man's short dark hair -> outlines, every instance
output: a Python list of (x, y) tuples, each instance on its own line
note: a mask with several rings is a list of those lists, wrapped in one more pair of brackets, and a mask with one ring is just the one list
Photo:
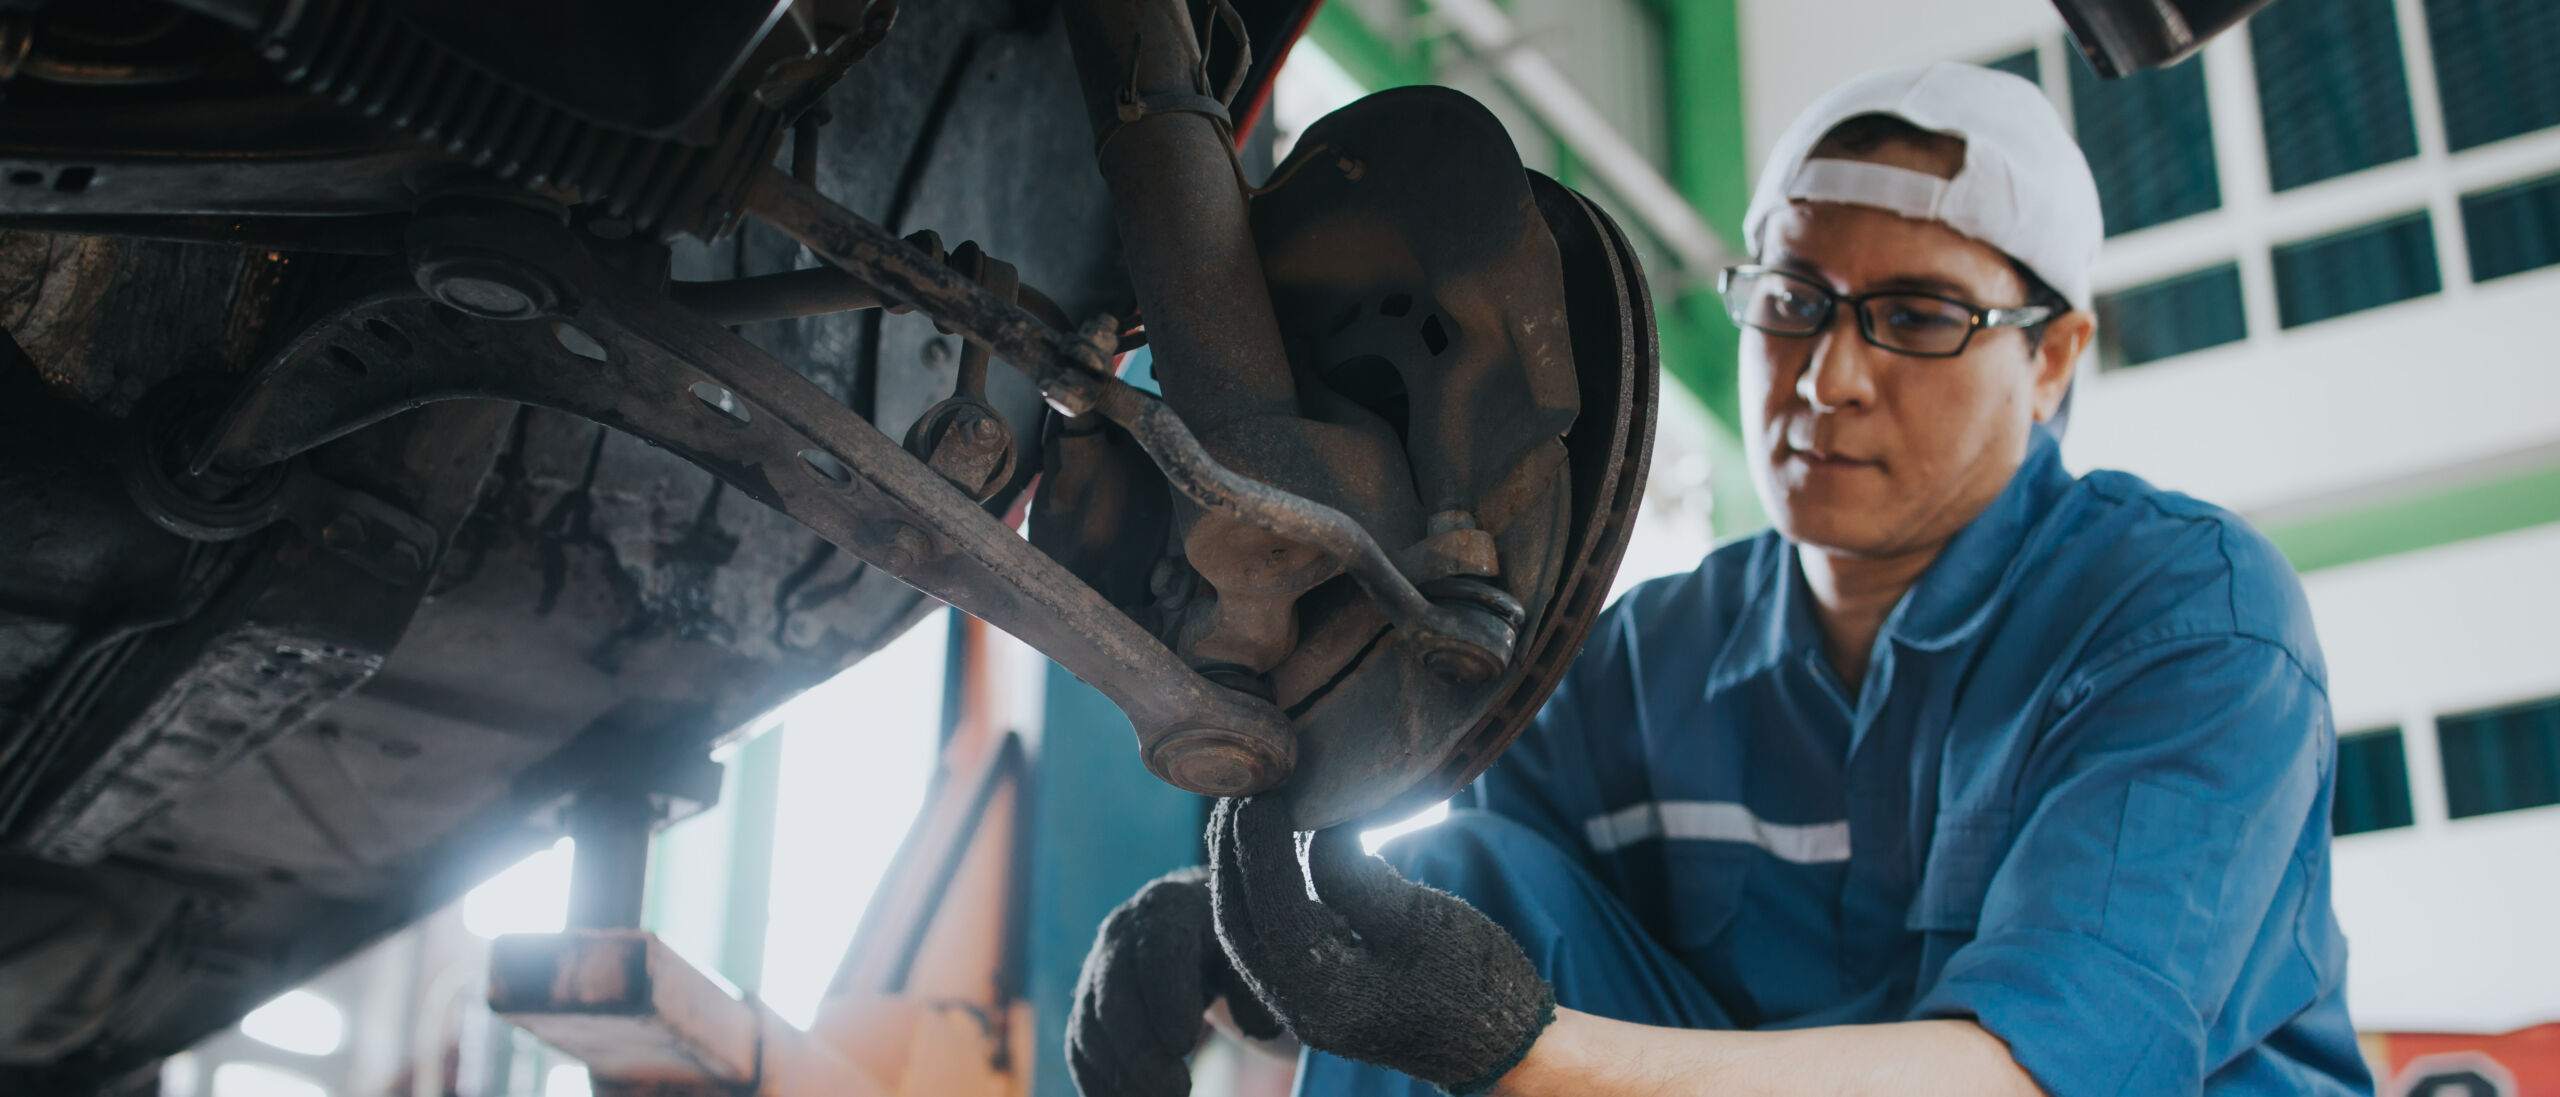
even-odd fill
[(1885, 145), (1899, 143), (1926, 146), (1949, 142), (1960, 146), (1965, 142), (1962, 137), (1926, 130), (1900, 117), (1887, 114), (1871, 113), (1850, 117), (1832, 127), (1815, 145), (1815, 150), (1834, 148), (1853, 153), (1867, 153)]

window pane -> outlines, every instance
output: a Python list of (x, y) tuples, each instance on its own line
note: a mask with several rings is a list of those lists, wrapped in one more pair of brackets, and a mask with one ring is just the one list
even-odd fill
[(1986, 62), (1985, 67), (2021, 77), (2031, 82), (2040, 82), (2038, 50), (2031, 48), (2020, 52)]
[(2227, 264), (2100, 296), (2096, 302), (2101, 369), (2120, 369), (2244, 339), (2246, 332), (2237, 264)]
[(2448, 143), (2456, 151), (2560, 123), (2560, 5), (2548, 0), (2424, 0), (2443, 105)]
[(2332, 831), (2338, 836), (2412, 825), (2413, 817), (2401, 729), (2393, 728), (2344, 736), (2339, 739)]
[(2554, 176), (2463, 197), (2461, 206), (2474, 280), (2483, 281), (2560, 263), (2560, 176)]
[(2114, 80), (2100, 80), (2076, 51), (2072, 51), (2071, 94), (2077, 136), (2098, 184), (2107, 234), (2112, 236), (2220, 207), (2218, 176), (2205, 95), (2203, 68), (2195, 60)]
[(2560, 803), (2560, 697), (2492, 710), (2445, 717), (2438, 721), (2439, 744), (2444, 766), (2449, 815), (2458, 818)]
[(2279, 191), (2416, 155), (2417, 146), (2392, 0), (2326, 0), (2270, 5), (2247, 22), (2254, 58), (2272, 187)]
[(2439, 291), (2440, 278), (2428, 214), (2421, 212), (2325, 237), (2279, 246), (2272, 255), (2277, 285), (2280, 322), (2287, 329)]

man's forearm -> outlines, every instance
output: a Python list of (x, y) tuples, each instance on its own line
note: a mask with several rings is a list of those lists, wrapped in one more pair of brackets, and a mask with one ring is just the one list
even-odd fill
[(1638, 1025), (1559, 1008), (1555, 1022), (1538, 1038), (1528, 1055), (1493, 1091), (1500, 1097), (1660, 1097), (1678, 1094), (1711, 1094), (1715, 1097), (1858, 1097), (1889, 1094), (1902, 1097), (2042, 1097), (2042, 1091), (2015, 1061), (2002, 1041), (1969, 1020), (1939, 1020), (1784, 1031), (1740, 1032), (1675, 1029)]

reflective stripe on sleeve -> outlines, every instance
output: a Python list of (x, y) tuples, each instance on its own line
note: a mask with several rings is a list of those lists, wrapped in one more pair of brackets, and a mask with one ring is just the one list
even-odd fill
[(1850, 835), (1847, 821), (1797, 825), (1768, 823), (1756, 817), (1747, 806), (1734, 802), (1666, 801), (1637, 804), (1590, 819), (1585, 822), (1586, 837), (1595, 852), (1606, 854), (1648, 839), (1723, 841), (1754, 845), (1785, 861), (1808, 864), (1843, 862), (1850, 858)]

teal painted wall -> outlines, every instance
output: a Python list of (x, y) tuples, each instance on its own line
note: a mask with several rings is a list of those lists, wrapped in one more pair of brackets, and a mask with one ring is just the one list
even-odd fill
[(1105, 697), (1052, 663), (1048, 668), (1043, 728), (1033, 759), (1027, 958), (1028, 991), (1036, 1027), (1033, 1097), (1077, 1097), (1063, 1054), (1063, 1035), (1078, 972), (1102, 918), (1147, 882), (1175, 868), (1201, 863), (1205, 801), (1158, 781), (1140, 765), (1132, 725)]

